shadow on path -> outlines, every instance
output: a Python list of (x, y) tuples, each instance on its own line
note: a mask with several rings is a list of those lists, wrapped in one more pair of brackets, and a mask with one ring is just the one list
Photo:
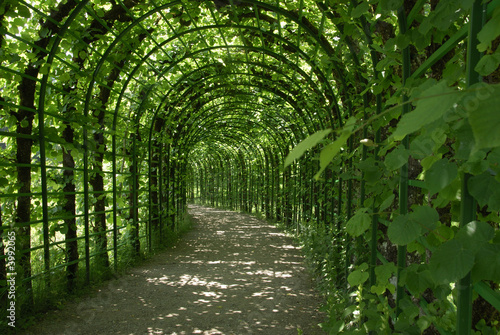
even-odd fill
[(117, 280), (113, 280), (96, 294), (78, 303), (69, 304), (64, 310), (49, 313), (44, 321), (32, 329), (26, 334), (128, 334), (236, 334), (297, 335), (300, 328), (304, 335), (324, 334), (317, 325), (322, 319), (317, 310), (320, 300), (315, 293), (298, 248), (292, 245), (292, 241), (276, 228), (249, 215), (197, 206), (190, 206), (190, 213), (194, 219), (194, 227), (174, 248), (155, 256), (144, 264), (128, 271), (126, 275)]

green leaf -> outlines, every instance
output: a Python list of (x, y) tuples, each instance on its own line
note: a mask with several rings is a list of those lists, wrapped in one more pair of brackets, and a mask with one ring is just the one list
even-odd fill
[(407, 269), (403, 270), (402, 275), (405, 284), (413, 295), (418, 295), (422, 293), (429, 288), (433, 288), (435, 284), (430, 272), (427, 264), (420, 265), (418, 264), (411, 264)]
[(390, 262), (385, 264), (375, 267), (375, 273), (377, 280), (377, 282), (384, 283), (388, 282), (392, 275), (396, 272), (397, 268), (392, 262)]
[(21, 4), (19, 4), (18, 3), (17, 8), (18, 15), (24, 18), (28, 18), (27, 19), (31, 18), (31, 13), (29, 8)]
[(351, 15), (354, 18), (358, 18), (360, 17), (364, 14), (369, 12), (370, 6), (368, 2), (363, 1), (352, 10)]
[(480, 249), (476, 255), (476, 262), (472, 270), (471, 276), (474, 281), (485, 280), (491, 280), (496, 282), (500, 282), (500, 244), (486, 244)]
[(452, 239), (454, 236), (454, 230), (451, 228), (443, 224), (440, 224), (430, 235), (429, 233), (429, 237), (432, 236), (436, 239), (437, 243), (437, 245), (439, 245), (448, 240)]
[(341, 136), (330, 144), (323, 148), (320, 154), (320, 169), (314, 177), (317, 181), (320, 175), (341, 149), (346, 144), (348, 137)]
[(435, 121), (442, 117), (456, 103), (457, 97), (457, 91), (452, 88), (448, 87), (446, 81), (441, 81), (423, 91), (416, 102), (416, 107), (413, 111), (402, 116), (395, 131), (391, 137), (395, 140), (402, 140), (405, 136), (421, 129), (422, 127)]
[(346, 307), (342, 314), (343, 319), (344, 318), (352, 314), (358, 307), (355, 305), (351, 305), (347, 307)]
[(40, 69), (40, 74), (44, 75), (48, 74), (48, 73), (50, 69), (50, 64), (46, 63), (42, 65)]
[[(413, 139), (410, 144), (410, 153), (413, 158), (418, 159), (422, 159), (431, 155), (435, 146), (435, 141), (427, 134), (421, 134)], [(471, 136), (472, 138), (472, 131)]]
[(480, 75), (484, 76), (488, 76), (498, 68), (500, 64), (500, 51), (498, 48), (497, 51), (493, 54), (484, 55), (477, 64), (475, 68), (475, 69)]
[(396, 10), (403, 5), (403, 0), (380, 0), (379, 5), (382, 10), (393, 11), (391, 10)]
[(434, 208), (427, 206), (418, 206), (413, 208), (413, 210), (408, 216), (409, 220), (413, 221), (419, 225), (420, 227), (425, 228), (430, 231), (436, 228), (436, 224), (439, 220), (439, 216), (438, 212)]
[(500, 132), (497, 130), (500, 129), (500, 119), (498, 116), (498, 107), (500, 104), (500, 84), (492, 85), (481, 84), (473, 86), (477, 89), (470, 92), (464, 99), (464, 107), (468, 113), (470, 126), (471, 125), (475, 140), (475, 149), (488, 148), (496, 147), (500, 146)]
[(338, 153), (345, 144), (352, 133), (357, 119), (354, 117), (350, 117), (346, 122), (340, 133), (339, 137), (332, 143), (323, 148), (320, 154), (320, 169), (314, 177), (317, 181), (321, 174), (328, 165)]
[(346, 232), (355, 237), (359, 236), (366, 232), (370, 228), (371, 224), (371, 217), (365, 212), (369, 209), (365, 208), (360, 208), (356, 213), (346, 224)]
[(470, 194), (476, 199), (481, 207), (487, 205), (491, 211), (500, 211), (500, 183), (487, 171), (479, 175), (471, 177), (468, 181), (468, 186)]
[(67, 233), (69, 229), (69, 225), (65, 224), (62, 224), (60, 225), (58, 230), (59, 230), (61, 234), (65, 234)]
[(496, 39), (500, 34), (500, 8), (496, 8), (493, 14), (491, 19), (485, 24), (481, 30), (477, 35), (478, 41), (479, 39), (480, 44), (478, 44), (477, 49), (482, 52), (486, 50), (491, 47), (492, 41)]
[(380, 181), (380, 178), (383, 172), (381, 170), (379, 166), (379, 162), (374, 159), (376, 158), (372, 157), (367, 158), (367, 159), (362, 161), (357, 164), (358, 168), (363, 172), (363, 179), (369, 184), (374, 184)]
[(369, 277), (369, 273), (364, 271), (360, 269), (358, 269), (349, 274), (348, 278), (348, 282), (351, 287), (357, 286), (363, 284)]
[(389, 225), (387, 234), (391, 242), (398, 245), (406, 245), (421, 236), (422, 230), (421, 226), (414, 220), (410, 220), (407, 215), (400, 215)]
[(386, 156), (384, 160), (384, 163), (386, 167), (390, 170), (395, 170), (400, 168), (405, 164), (408, 162), (409, 155), (409, 151), (402, 145), (400, 145), (397, 147), (388, 154)]
[(49, 29), (45, 27), (45, 28), (42, 29), (39, 33), (40, 37), (45, 38), (49, 36), (50, 35), (50, 31)]
[(416, 252), (421, 255), (425, 254), (426, 250), (426, 249), (422, 244), (417, 241), (413, 241), (407, 245), (407, 251), (411, 253), (414, 252)]
[(424, 180), (427, 188), (430, 194), (434, 194), (440, 191), (450, 184), (458, 175), (458, 170), (457, 166), (453, 163), (449, 162), (448, 159), (444, 158), (436, 162), (431, 166), (429, 170), (425, 172)]
[(71, 77), (69, 73), (67, 72), (63, 73), (59, 78), (59, 80), (62, 82), (67, 82), (71, 80)]
[(9, 182), (7, 178), (1, 177), (0, 178), (0, 187), (4, 187), (8, 186)]
[(495, 231), (488, 223), (479, 221), (470, 222), (459, 230), (456, 236), (456, 239), (459, 239), (464, 246), (466, 248), (470, 250), (475, 253), (481, 248), (489, 241), (493, 239), (495, 235)]
[(322, 140), (327, 135), (333, 131), (330, 128), (325, 130), (321, 130), (309, 136), (298, 144), (294, 149), (290, 152), (285, 160), (284, 167), (288, 166), (295, 160), (301, 157), (306, 151), (314, 146)]
[(431, 273), (436, 283), (441, 284), (455, 282), (464, 277), (474, 266), (474, 255), (472, 251), (464, 247), (464, 246), (457, 238), (444, 243), (435, 250), (430, 259), (429, 266)]
[(395, 198), (395, 195), (393, 194), (392, 193), (389, 197), (384, 200), (380, 206), (379, 211), (381, 212), (388, 208), (390, 206), (391, 206)]
[(430, 327), (432, 323), (432, 319), (428, 316), (427, 315), (423, 315), (421, 318), (420, 316), (416, 322), (416, 323), (420, 331), (420, 333), (424, 333), (425, 330)]

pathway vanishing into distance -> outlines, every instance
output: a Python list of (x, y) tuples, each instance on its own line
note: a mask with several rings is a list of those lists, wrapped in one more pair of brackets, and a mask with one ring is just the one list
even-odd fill
[(249, 215), (197, 206), (189, 206), (194, 223), (193, 229), (185, 235), (176, 247), (157, 255), (145, 263), (130, 270), (122, 277), (107, 283), (90, 297), (74, 303), (69, 303), (63, 310), (50, 312), (44, 320), (25, 334), (66, 334), (70, 335), (111, 334), (141, 335), (148, 334), (234, 334), (297, 335), (299, 328), (304, 335), (325, 334), (317, 325), (323, 320), (318, 310), (320, 300), (313, 289), (313, 284), (305, 268), (299, 249), (278, 229)]

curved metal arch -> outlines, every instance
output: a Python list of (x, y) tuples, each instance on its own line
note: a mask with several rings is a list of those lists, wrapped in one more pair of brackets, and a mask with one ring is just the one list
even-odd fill
[[(98, 72), (116, 45), (124, 38), (127, 33), (141, 21), (148, 17), (152, 14), (171, 6), (178, 4), (181, 0), (175, 0), (166, 5), (157, 8), (145, 14), (124, 29), (103, 54), (100, 61), (96, 66), (87, 90), (87, 97), (85, 104), (84, 111), (88, 111), (88, 106)], [(197, 54), (218, 49), (227, 49), (236, 48), (254, 51), (258, 51), (276, 59), (281, 58), (282, 62), (288, 65), (295, 65), (283, 56), (265, 48), (259, 47), (250, 47), (242, 45), (227, 45), (225, 46), (218, 46), (203, 48), (191, 53), (186, 53), (184, 56), (173, 62), (167, 68), (162, 71), (161, 75), (169, 71), (183, 60), (188, 59)], [(154, 47), (147, 55), (143, 57), (134, 70), (129, 73), (129, 77), (123, 86), (122, 91), (118, 99), (116, 111), (123, 96), (123, 91), (128, 85), (133, 75), (153, 53), (159, 47)], [(191, 29), (175, 35), (159, 44), (162, 46), (185, 34), (200, 30), (217, 28), (217, 24), (211, 26), (205, 26)], [(325, 75), (320, 71), (322, 77), (332, 97), (331, 104), (334, 104), (337, 117), (340, 120), (340, 114), (335, 95)], [(288, 41), (283, 39), (291, 47), (297, 50), (311, 67), (316, 67), (311, 62), (307, 54)], [(256, 27), (250, 26), (243, 26), (245, 29), (256, 30)], [(282, 39), (279, 35), (270, 34), (275, 38)], [(116, 120), (114, 120), (112, 129), (116, 128)], [(234, 28), (234, 26), (221, 25), (224, 27)], [(295, 69), (300, 68), (297, 65)]]
[[(300, 109), (296, 105), (293, 100), (289, 102), (290, 98), (290, 97), (284, 93), (280, 91), (275, 91), (271, 93), (273, 93), (277, 95), (281, 98), (286, 102), (290, 104), (295, 110)], [(228, 84), (223, 84), (221, 85), (212, 87), (205, 91), (204, 94), (209, 93), (222, 87), (230, 87), (230, 85)], [(231, 90), (233, 94), (251, 95), (252, 94), (245, 91)], [(190, 104), (192, 104), (195, 100), (191, 101), (190, 101), (189, 105), (184, 106), (183, 110), (178, 114), (181, 115), (182, 111), (188, 108)], [(309, 128), (307, 132), (312, 133), (317, 130)], [(253, 85), (249, 84), (245, 86), (249, 86), (258, 87), (258, 86)]]
[[(285, 143), (284, 147), (287, 148), (285, 147), (289, 146), (290, 143), (289, 142), (287, 146)], [(244, 92), (244, 94), (248, 94), (250, 93)], [(291, 142), (291, 141), (290, 140), (290, 142)], [(286, 150), (285, 149), (285, 151), (286, 151)]]
[[(284, 135), (280, 132), (276, 132), (277, 136), (278, 134), (280, 136), (283, 143), (282, 145), (278, 145), (278, 147), (289, 147), (291, 141), (287, 141), (284, 137)], [(296, 142), (300, 141), (304, 136), (303, 135), (299, 136), (295, 134), (295, 130), (296, 130), (300, 131), (300, 127), (296, 129), (291, 129), (293, 134), (294, 134)], [(207, 116), (203, 118), (199, 118), (196, 120), (201, 120), (203, 123), (206, 119), (207, 121), (205, 122), (208, 122), (210, 116)], [(198, 123), (198, 126), (200, 122), (196, 123), (196, 122), (191, 124), (191, 127), (195, 127)], [(216, 106), (222, 105), (229, 104), (229, 102), (224, 102), (219, 104)], [(200, 113), (200, 115), (207, 114), (205, 113)], [(276, 133), (273, 133), (269, 132), (270, 135), (274, 134)], [(267, 129), (264, 128), (264, 129), (267, 133)], [(282, 156), (284, 156), (284, 154), (282, 151)], [(277, 144), (278, 142), (279, 141), (275, 140)], [(290, 137), (287, 139), (290, 140)]]
[[(239, 148), (235, 148), (234, 146), (220, 142), (217, 142), (213, 141), (215, 142), (210, 142), (210, 145), (207, 145), (202, 148), (203, 147), (197, 147), (193, 149), (193, 154), (197, 154), (198, 152), (203, 150), (201, 158), (205, 157), (207, 150), (212, 150), (212, 146), (216, 145), (220, 147), (223, 143), (224, 144), (226, 145), (222, 148), (220, 148), (214, 149), (214, 153), (219, 156), (221, 152), (228, 153), (228, 156), (232, 155), (234, 161), (238, 160), (234, 157), (238, 157), (238, 150), (240, 150), (240, 146)], [(261, 159), (263, 158), (261, 156), (264, 154), (259, 150), (259, 155), (256, 156)], [(191, 155), (188, 156), (188, 162), (190, 159)], [(244, 149), (247, 150), (246, 146)]]
[[(293, 136), (294, 134), (295, 139), (297, 142), (296, 143), (304, 138), (304, 135), (300, 128), (297, 129), (291, 129)], [(220, 106), (222, 106), (229, 105), (233, 103), (232, 101), (225, 101), (209, 107), (207, 108), (216, 108)], [(262, 106), (258, 104), (253, 102), (241, 102), (247, 105), (259, 107)], [(267, 114), (264, 111), (264, 115), (274, 120), (277, 120), (274, 116)], [(301, 131), (300, 132), (300, 136), (295, 133), (295, 130)], [(199, 118), (196, 120), (203, 120), (203, 118)], [(237, 107), (242, 109), (244, 108), (242, 107)], [(231, 107), (226, 107), (229, 108)], [(226, 114), (229, 115), (231, 114)], [(194, 127), (194, 122), (193, 125)]]
[[(264, 63), (254, 62), (249, 62), (238, 60), (228, 60), (224, 62), (228, 64), (239, 63), (247, 65), (252, 65), (258, 67), (267, 68), (267, 69), (279, 74), (283, 77), (288, 79), (288, 82), (292, 83), (298, 86), (295, 80), (291, 78), (279, 68)], [(181, 85), (186, 81), (191, 80), (190, 77), (195, 76), (200, 72), (206, 69), (216, 65), (216, 63), (210, 63), (195, 69), (184, 76), (178, 79), (174, 86), (168, 91), (170, 92), (176, 89), (176, 86)], [(315, 82), (311, 80), (310, 76), (305, 76), (304, 79), (308, 81), (310, 85), (313, 89), (323, 100), (324, 98), (320, 90), (317, 86)], [(304, 71), (303, 75), (306, 75)]]
[[(205, 101), (199, 109), (197, 113), (190, 115), (190, 118), (199, 118), (204, 110), (211, 107), (211, 106), (204, 108), (203, 105), (210, 103), (217, 99), (224, 98), (228, 97), (228, 93), (232, 96), (241, 96), (245, 95), (253, 98), (255, 96), (250, 92), (235, 89), (230, 83), (227, 83), (216, 86), (214, 86), (205, 91), (203, 94), (213, 94), (214, 91), (218, 91), (220, 89), (225, 89), (229, 87), (231, 89), (229, 92), (223, 92), (223, 94), (211, 96), (211, 100)], [(291, 97), (280, 91), (270, 92), (283, 99), (283, 103), (287, 103), (300, 115), (301, 108), (297, 106), (295, 101), (291, 100)], [(184, 112), (193, 104), (201, 100), (198, 96), (198, 98), (192, 100), (187, 104), (176, 114), (180, 115), (178, 116), (188, 114)], [(315, 126), (308, 122), (304, 124), (308, 130), (309, 134), (317, 130)], [(244, 83), (239, 83), (247, 86), (252, 87), (256, 87), (255, 85)], [(271, 100), (267, 97), (262, 95), (260, 97), (266, 100)], [(307, 119), (302, 117), (302, 121), (305, 121)], [(314, 120), (312, 117), (308, 120)], [(272, 104), (275, 101), (271, 101)]]
[[(129, 81), (130, 81), (130, 77), (129, 77), (124, 85), (123, 84), (122, 92), (115, 108), (115, 119), (116, 117), (117, 112), (121, 99), (121, 95), (122, 97), (124, 93)], [(197, 51), (197, 53), (202, 52), (204, 52), (208, 50), (213, 50), (221, 48), (226, 48), (226, 47), (211, 47), (212, 48), (208, 48), (202, 49)], [(154, 116), (152, 120), (155, 120), (157, 114), (159, 110), (159, 107), (156, 111)], [(167, 99), (167, 95), (166, 94), (163, 100), (160, 104), (164, 104), (162, 103)], [(227, 48), (233, 48), (242, 47), (240, 46), (229, 46), (231, 47), (227, 47)], [(247, 49), (255, 50), (255, 48), (249, 48)], [(138, 65), (134, 70), (135, 72), (138, 68)], [(173, 66), (172, 64), (169, 68), (170, 68), (174, 67)], [(114, 122), (114, 128), (116, 125), (114, 120)], [(275, 54), (276, 55), (281, 57), (281, 55)], [(165, 72), (169, 70), (167, 69), (166, 68)], [(261, 51), (264, 50), (261, 47)], [(275, 93), (276, 95), (276, 92), (272, 92)]]
[[(121, 38), (140, 22), (154, 13), (166, 8), (183, 3), (180, 1), (172, 1), (167, 4), (157, 7), (150, 11), (144, 14), (139, 18), (133, 21), (133, 23), (126, 27), (121, 33), (113, 42), (101, 59), (99, 63), (96, 67), (92, 77), (92, 79), (87, 92), (87, 97), (85, 105), (85, 109), (88, 110), (89, 95), (94, 84), (97, 73), (112, 49), (117, 45)], [(306, 30), (321, 44), (319, 39), (303, 24), (297, 20), (286, 11), (282, 10), (278, 7), (271, 6), (267, 4), (255, 1), (242, 1), (250, 3), (257, 4), (261, 7), (279, 13), (293, 21)], [(246, 29), (255, 29), (255, 27), (249, 26), (242, 26)], [(280, 36), (272, 34), (276, 38), (281, 40), (284, 39)], [(83, 8), (88, 1), (81, 4), (80, 10)], [(173, 34), (175, 38), (182, 36), (179, 34)], [(293, 45), (297, 50), (297, 52), (300, 52), (300, 48)], [(73, 20), (78, 13), (74, 11), (75, 15), (73, 16)], [(115, 129), (115, 120), (114, 122), (113, 129)], [(290, 43), (288, 41), (284, 40), (286, 43)], [(121, 98), (117, 100), (121, 102)], [(116, 108), (118, 110), (118, 102)], [(187, 31), (182, 33), (188, 33)], [(201, 28), (206, 28), (206, 26)], [(115, 113), (116, 118), (117, 113)]]
[[(257, 148), (259, 153), (262, 163), (265, 155), (264, 148), (259, 144), (256, 146), (252, 146), (252, 142), (248, 139), (248, 135), (242, 132), (242, 137), (237, 137), (231, 134), (224, 134), (225, 136), (221, 139), (232, 139), (231, 143), (227, 142), (222, 142), (220, 137), (213, 141), (207, 142), (213, 145), (219, 143), (225, 143), (227, 147), (223, 149), (226, 150), (232, 149), (236, 152), (242, 149), (241, 140), (244, 139), (247, 143), (243, 148), (246, 152), (254, 152)], [(237, 147), (231, 144), (232, 142), (241, 144), (237, 146)], [(193, 154), (197, 149), (196, 147), (192, 149)], [(188, 157), (191, 155), (189, 153)]]
[[(330, 53), (330, 47), (325, 46), (325, 42), (321, 40), (320, 36), (311, 30), (309, 26), (308, 26), (302, 22), (300, 22), (301, 16), (287, 10), (282, 9), (281, 7), (255, 0), (238, 0), (238, 6), (241, 6), (245, 4), (254, 5), (272, 12), (274, 12), (282, 16), (287, 18), (291, 21), (295, 23), (312, 37), (322, 48), (327, 55)], [(339, 73), (341, 73), (339, 65), (342, 66), (342, 64), (338, 64), (332, 60), (331, 60), (335, 67), (335, 70)]]
[[(115, 111), (113, 119), (113, 123), (112, 130), (114, 131), (116, 128), (116, 121), (121, 102), (123, 96), (129, 83), (132, 78), (132, 75), (140, 68), (141, 64), (140, 62), (131, 72), (122, 87), (122, 90), (119, 97), (117, 98), (117, 102), (115, 107)], [(159, 110), (159, 108), (158, 108), (153, 116), (151, 124), (153, 124), (157, 114)], [(87, 92), (87, 99), (88, 101), (89, 97), (89, 92), (91, 91), (91, 87)], [(143, 61), (148, 57), (151, 55), (149, 54), (144, 57), (143, 56)], [(88, 112), (88, 102), (87, 100), (86, 102), (86, 109)], [(208, 49), (203, 49), (198, 51), (199, 52), (203, 52), (207, 50)], [(165, 96), (163, 100), (160, 104), (161, 104), (166, 100), (167, 96)], [(211, 49), (217, 49), (220, 47), (214, 47), (212, 48), (208, 48)], [(173, 67), (172, 65), (170, 68)], [(164, 41), (165, 42), (168, 40)], [(148, 97), (147, 95), (146, 98)]]
[[(183, 90), (186, 92), (191, 89), (198, 87), (198, 83), (205, 82), (212, 78), (237, 76), (238, 75), (251, 77), (259, 79), (263, 79), (263, 82), (268, 82), (273, 83), (268, 77), (264, 77), (259, 72), (258, 74), (247, 72), (233, 72), (228, 74), (223, 73), (219, 73), (213, 74), (207, 77), (200, 78), (189, 85)], [(206, 68), (214, 66), (216, 64), (211, 63), (190, 73), (184, 78), (179, 79), (175, 86), (170, 89), (167, 94), (172, 94), (175, 90), (177, 97), (183, 91), (177, 88), (184, 85), (185, 81), (190, 80), (189, 76), (197, 74)], [(291, 80), (287, 83), (291, 86), (295, 86), (298, 91), (301, 87), (293, 81)], [(255, 63), (251, 63), (259, 67), (262, 64)], [(284, 75), (285, 79), (289, 76)], [(327, 118), (331, 118), (331, 116), (326, 116)], [(242, 62), (241, 63), (247, 64), (249, 63)], [(283, 75), (282, 71), (279, 73)], [(265, 84), (263, 87), (267, 87)]]
[[(198, 159), (194, 160), (189, 156), (187, 162), (190, 164), (203, 165), (204, 168), (208, 168), (209, 165), (211, 169), (218, 164), (225, 165), (230, 174), (233, 169), (239, 170), (238, 166), (241, 166), (245, 162), (241, 151), (241, 147), (237, 148), (226, 145), (223, 146), (217, 142), (203, 148), (196, 148), (192, 151)], [(264, 166), (265, 157), (265, 153), (263, 148), (258, 147), (253, 149), (258, 151), (257, 155), (253, 155), (257, 160), (250, 162), (250, 166), (255, 164), (258, 166)], [(248, 152), (244, 155), (248, 157)], [(246, 146), (243, 150), (247, 150)]]
[[(284, 152), (283, 147), (284, 145), (277, 140), (278, 135), (277, 133), (273, 133), (267, 128), (260, 124), (253, 121), (244, 121), (239, 118), (231, 118), (228, 120), (232, 120), (235, 122), (230, 124), (228, 128), (237, 129), (244, 125), (248, 125), (248, 123), (254, 124), (256, 126), (261, 128), (273, 141), (279, 149), (282, 158), (284, 159)], [(217, 121), (213, 119), (204, 119), (205, 123), (200, 124), (200, 126), (208, 126), (215, 125)], [(196, 135), (197, 133), (195, 128), (195, 133), (191, 133), (193, 137), (192, 142), (195, 143), (197, 142)], [(241, 128), (243, 132), (243, 127), (241, 127)], [(189, 139), (186, 140), (189, 142)], [(243, 123), (246, 122), (246, 124)], [(188, 146), (189, 148), (189, 143)]]
[[(244, 77), (255, 78), (258, 80), (262, 79), (262, 86), (256, 86), (260, 88), (260, 89), (265, 88), (265, 91), (275, 94), (275, 91), (271, 91), (278, 86), (272, 87), (273, 82), (267, 78), (257, 75), (250, 73), (234, 73), (234, 75), (239, 75)], [(186, 100), (188, 96), (193, 90), (198, 88), (202, 89), (205, 87), (201, 87), (195, 84), (193, 84), (185, 90), (183, 95), (180, 95), (181, 92), (178, 92), (177, 99), (170, 103), (175, 106), (175, 101), (179, 101)], [(320, 123), (319, 127), (324, 129), (323, 119), (321, 118), (313, 117), (310, 113), (309, 109), (305, 108), (306, 113), (310, 123), (315, 121), (314, 120), (318, 121)], [(209, 83), (203, 86), (207, 86), (213, 83), (208, 80), (221, 76), (229, 76), (225, 74), (216, 74), (209, 77), (203, 77), (203, 83), (207, 82)], [(331, 120), (331, 116), (327, 112), (326, 115), (321, 115), (321, 116)], [(230, 82), (235, 79), (230, 80), (220, 81), (215, 81), (215, 83), (224, 82)], [(305, 122), (306, 117), (299, 114), (299, 115)], [(201, 79), (196, 83), (202, 83)], [(308, 97), (304, 96), (302, 98), (306, 99)], [(242, 83), (237, 83), (238, 85), (242, 85)], [(288, 93), (292, 94), (295, 92), (290, 92)], [(250, 83), (255, 85), (255, 83), (251, 82)], [(325, 105), (325, 110), (327, 109)], [(318, 110), (323, 110), (322, 108)]]

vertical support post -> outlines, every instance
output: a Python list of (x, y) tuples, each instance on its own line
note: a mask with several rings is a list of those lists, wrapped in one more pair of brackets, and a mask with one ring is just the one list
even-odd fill
[[(347, 182), (347, 189), (346, 214), (346, 218), (345, 222), (348, 222), (352, 216), (352, 208), (353, 186), (352, 180), (350, 177)], [(346, 234), (345, 242), (346, 240), (346, 248), (345, 271), (345, 275), (347, 280), (349, 273), (349, 267), (351, 263), (351, 250), (353, 239)], [(348, 140), (348, 145), (350, 153), (353, 151), (353, 139), (351, 136)], [(352, 158), (349, 158), (347, 162), (347, 171), (352, 171)]]
[[(405, 246), (398, 246), (397, 261), (397, 277), (398, 283), (396, 291), (396, 317), (398, 317), (401, 312), (400, 303), (405, 293), (403, 286), (399, 285), (399, 281), (401, 277), (401, 271), (406, 267), (407, 247)], [(406, 163), (400, 168), (399, 197), (399, 209), (400, 215), (405, 215), (408, 211), (408, 164)], [(402, 83), (403, 87), (410, 75), (411, 66), (410, 59), (409, 47), (407, 47), (402, 50), (402, 62), (403, 68)], [(398, 15), (399, 31), (400, 35), (406, 34), (407, 28), (407, 24), (404, 4), (398, 9)], [(410, 106), (408, 103), (408, 98), (406, 94), (403, 94), (402, 101), (403, 105), (402, 116), (410, 111)], [(409, 139), (407, 135), (402, 141), (403, 146), (407, 149), (409, 148)]]
[[(50, 285), (50, 242), (49, 235), (48, 212), (48, 204), (47, 181), (46, 156), (44, 122), (44, 110), (42, 105), (38, 110), (39, 137), (40, 159), (41, 184), (42, 198), (43, 241), (44, 253), (44, 265), (46, 284), (48, 288)], [(44, 81), (42, 85), (45, 92), (46, 82)], [(30, 223), (28, 222), (28, 229), (30, 229)]]
[(248, 203), (249, 201), (249, 213), (252, 213), (253, 211), (253, 202), (254, 204), (253, 197), (253, 170), (251, 162), (249, 162), (248, 167), (249, 188), (248, 199), (249, 197)]
[(172, 222), (170, 222), (171, 218), (170, 211), (171, 213), (171, 203), (170, 198), (171, 198), (170, 194), (172, 189), (171, 183), (172, 183), (171, 173), (170, 152), (170, 144), (167, 144), (167, 148), (166, 149), (167, 153), (166, 162), (166, 167), (167, 179), (168, 183), (166, 186), (166, 201), (167, 223), (168, 227), (173, 227)]
[(133, 146), (132, 155), (132, 208), (133, 212), (132, 219), (132, 224), (134, 231), (134, 251), (138, 254), (140, 250), (139, 237), (140, 235), (137, 215), (138, 209), (137, 198), (138, 200), (137, 187), (138, 176), (137, 153), (137, 132), (132, 135)]
[(294, 182), (293, 189), (292, 208), (292, 224), (296, 224), (298, 222), (297, 217), (298, 210), (297, 201), (297, 189), (298, 189), (295, 181), (298, 179), (300, 183), (300, 178), (298, 178), (297, 177), (297, 164), (295, 163), (291, 165), (293, 169), (292, 171), (292, 175), (291, 177)]
[[(481, 0), (476, 0), (472, 7), (470, 17), (467, 51), (466, 84), (467, 88), (481, 81), (481, 77), (474, 69), (481, 58), (481, 54), (477, 49), (478, 41), (477, 36), (483, 25), (483, 14), (484, 8)], [(464, 278), (460, 279), (457, 285), (457, 326), (456, 324), (457, 335), (470, 335), (472, 327), (472, 286), (469, 272)], [(471, 175), (466, 172), (462, 178), (461, 192), (462, 196), (461, 200), (460, 223), (460, 229), (471, 221), (475, 220), (476, 214), (476, 201), (470, 194), (468, 188), (468, 181)]]
[[(86, 284), (90, 284), (90, 258), (89, 217), (89, 183), (88, 150), (88, 135), (87, 124), (83, 124), (83, 146), (84, 150), (83, 165), (84, 172), (83, 176), (84, 190), (84, 223), (85, 245), (85, 253), (86, 275)], [(84, 111), (84, 118), (87, 119), (88, 117), (88, 108), (86, 107)], [(86, 106), (88, 106), (90, 98), (91, 97), (87, 96)]]
[(157, 169), (158, 179), (158, 189), (159, 187), (158, 194), (159, 192), (158, 200), (159, 232), (159, 242), (161, 246), (163, 243), (163, 221), (164, 223), (163, 216), (163, 151), (161, 147), (162, 143), (160, 142), (159, 146), (160, 146), (159, 150), (159, 155), (158, 160), (159, 160)]
[(117, 175), (116, 152), (116, 136), (113, 131), (112, 140), (112, 174), (113, 196), (113, 201), (112, 199), (113, 207), (113, 255), (114, 269), (116, 273), (118, 269), (118, 242), (117, 219), (117, 180), (116, 175)]
[[(152, 167), (151, 169), (153, 159), (152, 155), (153, 151), (152, 146), (152, 140), (151, 135), (148, 142), (148, 199), (149, 203), (148, 210), (148, 250), (151, 254), (152, 248), (152, 230), (153, 212), (152, 189), (152, 185), (151, 181), (152, 175)], [(156, 176), (157, 183), (158, 185), (158, 171), (155, 172)]]
[(269, 152), (270, 158), (270, 163), (271, 167), (270, 168), (271, 188), (271, 196), (270, 213), (271, 219), (274, 219), (276, 214), (275, 209), (275, 192), (276, 194), (275, 175), (276, 171), (274, 161), (274, 154), (270, 148)]

